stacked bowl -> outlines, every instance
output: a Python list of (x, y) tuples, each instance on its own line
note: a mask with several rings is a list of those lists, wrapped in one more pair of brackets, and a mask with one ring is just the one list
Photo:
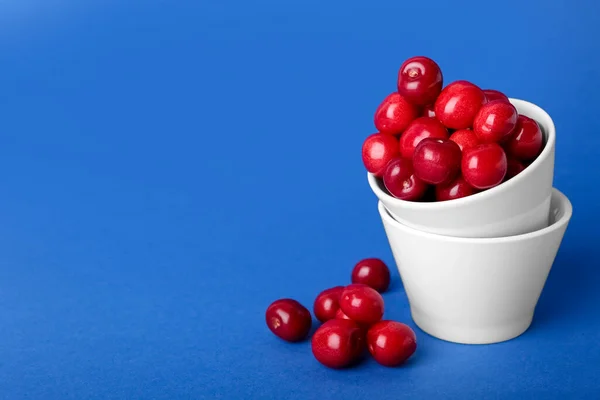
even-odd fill
[(553, 121), (543, 109), (524, 100), (508, 99), (520, 114), (536, 120), (543, 134), (543, 148), (533, 162), (517, 175), (496, 186), (465, 197), (435, 202), (424, 202), (405, 200), (395, 197), (388, 191), (380, 174), (367, 173), (369, 185), (379, 200), (378, 209), (409, 301), (412, 318), (422, 330), (440, 339), (463, 344), (487, 344), (505, 341), (521, 335), (531, 324), (536, 306), (572, 215), (572, 205), (566, 196), (553, 187), (556, 133)]

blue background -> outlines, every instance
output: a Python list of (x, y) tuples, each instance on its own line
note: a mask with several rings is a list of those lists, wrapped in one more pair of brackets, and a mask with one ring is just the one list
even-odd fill
[[(598, 118), (600, 77), (599, 6), (593, 1), (381, 1), (377, 2), (308, 0), (120, 1), (5, 0), (0, 2), (0, 333), (0, 399), (56, 399), (449, 398), (598, 398), (600, 391), (600, 272), (598, 258), (600, 122)], [(442, 66), (446, 83), (461, 78), (541, 105), (556, 121), (558, 136), (555, 183), (573, 201), (575, 213), (541, 299), (532, 328), (516, 340), (489, 346), (464, 346), (443, 342), (417, 330), (419, 349), (407, 366), (389, 370), (369, 360), (353, 370), (330, 371), (313, 360), (309, 342), (288, 345), (270, 334), (264, 322), (265, 307), (279, 297), (294, 297), (309, 307), (321, 288), (347, 283), (352, 265), (362, 257), (377, 256), (395, 266), (360, 159), (360, 144), (373, 130), (374, 107), (395, 87), (396, 72), (403, 59), (420, 54), (431, 56)], [(388, 317), (412, 324), (403, 287), (394, 268), (392, 289), (385, 296)]]

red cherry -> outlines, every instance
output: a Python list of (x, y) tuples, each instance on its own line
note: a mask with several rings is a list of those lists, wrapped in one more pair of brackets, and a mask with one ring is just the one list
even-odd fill
[(351, 320), (351, 318), (346, 315), (341, 309), (338, 309), (335, 316), (336, 319), (344, 319)]
[(270, 330), (277, 336), (286, 341), (295, 342), (303, 339), (308, 335), (312, 322), (311, 316), (309, 310), (302, 305), (298, 301), (291, 299), (279, 299), (272, 303), (266, 310), (266, 323)]
[(508, 137), (516, 127), (518, 114), (516, 108), (511, 104), (502, 100), (494, 100), (482, 106), (477, 114), (473, 123), (473, 129), (480, 141), (485, 143), (500, 142)]
[(463, 177), (459, 175), (455, 180), (447, 184), (443, 185), (438, 185), (435, 187), (436, 191), (436, 201), (444, 201), (456, 199), (469, 196), (478, 192), (476, 189), (469, 185)]
[(365, 346), (365, 339), (364, 332), (356, 323), (351, 320), (341, 319), (333, 319), (326, 322), (317, 329), (312, 338), (312, 351), (315, 358), (322, 364), (330, 368), (340, 368), (347, 367), (358, 359), (363, 351)]
[(449, 136), (447, 129), (437, 119), (429, 117), (420, 117), (411, 122), (400, 138), (399, 145), (400, 156), (411, 160), (416, 147), (421, 140), (429, 137), (443, 139), (447, 139)]
[(475, 116), (485, 101), (485, 96), (482, 90), (477, 86), (467, 81), (460, 80), (451, 83), (442, 90), (435, 103), (434, 109), (436, 117), (447, 127), (453, 129), (465, 129), (471, 127)]
[(363, 163), (366, 169), (378, 177), (382, 177), (386, 167), (390, 160), (399, 155), (398, 141), (394, 136), (376, 133), (367, 137), (362, 146), (362, 157)]
[(525, 167), (522, 162), (514, 158), (509, 157), (507, 160), (507, 172), (504, 181), (507, 181), (522, 172), (525, 168)]
[(402, 133), (412, 120), (418, 116), (418, 109), (401, 96), (399, 93), (390, 93), (378, 107), (375, 113), (374, 122), (377, 129), (382, 133), (395, 135)]
[(398, 92), (411, 103), (419, 106), (423, 106), (434, 102), (442, 89), (443, 83), (443, 77), (440, 67), (432, 59), (422, 56), (418, 56), (407, 59), (401, 66), (399, 70), (397, 84)]
[(485, 89), (483, 91), (485, 95), (487, 102), (489, 102), (497, 100), (500, 100), (511, 103), (509, 99), (506, 95), (499, 91), (491, 89)]
[(410, 160), (401, 158), (396, 158), (390, 161), (384, 173), (383, 178), (384, 185), (391, 195), (402, 200), (413, 201), (418, 200), (424, 195), (428, 188), (427, 184), (415, 176), (414, 173), (413, 166)]
[(334, 319), (339, 308), (339, 299), (344, 288), (343, 286), (335, 286), (337, 287), (330, 288), (323, 291), (316, 297), (313, 307), (314, 314), (319, 321), (324, 322), (331, 319)]
[(461, 155), (460, 147), (454, 142), (447, 139), (436, 139), (428, 138), (421, 141), (415, 150), (413, 157), (413, 166), (416, 177), (427, 183), (434, 184), (440, 184), (449, 182), (455, 178), (460, 171)]
[(480, 144), (476, 147), (466, 150), (463, 154), (461, 166), (463, 176), (470, 185), (477, 189), (487, 189), (495, 186), (501, 183), (507, 171), (507, 158), (505, 153), (501, 146), (495, 143)]
[(543, 145), (543, 135), (539, 126), (535, 120), (523, 115), (519, 115), (516, 128), (510, 139), (506, 142), (505, 147), (507, 154), (520, 160), (526, 161), (531, 160), (537, 157), (541, 150)]
[(367, 258), (358, 262), (352, 270), (351, 279), (352, 283), (360, 283), (365, 284), (381, 293), (385, 292), (389, 286), (390, 282), (390, 272), (386, 264), (381, 259), (375, 258)]
[(423, 107), (422, 116), (427, 117), (435, 117), (434, 104), (430, 104)]
[(340, 300), (340, 307), (344, 314), (345, 314), (353, 320), (360, 324), (365, 324), (369, 325), (381, 320), (384, 313), (384, 302), (382, 296), (375, 290), (367, 286), (348, 285), (343, 291)]
[(461, 129), (463, 130), (458, 130), (451, 134), (449, 139), (457, 143), (461, 150), (461, 151), (465, 151), (467, 149), (477, 146), (480, 142), (476, 135), (472, 130), (468, 129)]
[(398, 366), (410, 358), (416, 351), (417, 345), (415, 332), (408, 326), (402, 323), (387, 320), (378, 322), (370, 328), (367, 334), (367, 343), (369, 352), (379, 364), (390, 367)]

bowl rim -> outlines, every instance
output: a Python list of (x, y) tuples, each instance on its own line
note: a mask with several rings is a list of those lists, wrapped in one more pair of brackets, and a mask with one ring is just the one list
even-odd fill
[(423, 202), (403, 200), (394, 197), (382, 190), (376, 177), (372, 173), (367, 172), (368, 181), (371, 188), (378, 198), (396, 207), (415, 210), (440, 210), (449, 209), (461, 206), (468, 206), (473, 203), (485, 200), (496, 195), (500, 192), (509, 190), (531, 175), (535, 169), (547, 159), (551, 155), (554, 150), (556, 137), (556, 131), (554, 122), (548, 113), (536, 104), (524, 100), (513, 98), (509, 98), (510, 102), (518, 109), (523, 107), (529, 111), (523, 115), (533, 118), (528, 115), (529, 113), (538, 115), (534, 119), (540, 124), (543, 131), (547, 136), (545, 145), (542, 151), (536, 159), (526, 168), (521, 173), (509, 180), (495, 187), (489, 189), (469, 196), (451, 200), (436, 202)]
[[(378, 209), (384, 223), (413, 235), (436, 240), (450, 242), (468, 244), (466, 243), (489, 244), (518, 242), (546, 235), (563, 227), (569, 222), (572, 216), (573, 209), (572, 204), (566, 195), (554, 187), (551, 194), (552, 198), (551, 203), (559, 203), (558, 210), (563, 212), (560, 217), (547, 227), (532, 232), (511, 236), (479, 238), (477, 237), (461, 237), (442, 235), (423, 231), (410, 227), (399, 222), (393, 218), (390, 212), (385, 206), (381, 200), (378, 203)], [(551, 208), (551, 214), (556, 208)]]

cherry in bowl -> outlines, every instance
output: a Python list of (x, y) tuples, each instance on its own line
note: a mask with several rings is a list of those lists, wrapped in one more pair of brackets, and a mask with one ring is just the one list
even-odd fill
[(374, 124), (378, 131), (385, 134), (397, 135), (402, 133), (410, 123), (413, 120), (418, 116), (419, 110), (412, 104), (406, 100), (403, 96), (395, 92), (388, 95), (377, 108), (374, 117)]
[(460, 174), (457, 178), (449, 183), (435, 186), (435, 195), (437, 201), (447, 201), (470, 196), (478, 192), (478, 190), (474, 188), (466, 181)]
[(501, 146), (496, 143), (486, 143), (467, 150), (463, 154), (461, 166), (462, 174), (468, 184), (477, 189), (484, 190), (496, 186), (502, 182), (507, 172), (507, 158), (505, 153)]
[(412, 162), (408, 159), (398, 157), (390, 161), (386, 168), (383, 178), (383, 182), (386, 188), (391, 195), (401, 200), (414, 201), (421, 199), (427, 191), (428, 185), (423, 181), (415, 176)]
[(519, 174), (526, 168), (524, 164), (520, 161), (514, 158), (508, 156), (507, 161), (507, 172), (504, 181), (506, 181), (518, 175)]
[(483, 92), (479, 87), (468, 81), (460, 80), (451, 83), (443, 89), (435, 102), (434, 111), (436, 116), (447, 128), (454, 129), (465, 129), (470, 128), (476, 115), (486, 100)]
[(502, 100), (494, 100), (483, 105), (477, 114), (473, 123), (473, 129), (480, 141), (486, 143), (496, 142), (497, 143), (506, 140), (516, 127), (517, 123), (518, 113), (516, 109), (512, 104)]
[(519, 160), (526, 161), (534, 159), (540, 152), (543, 146), (543, 135), (539, 126), (535, 120), (523, 115), (519, 115), (514, 133), (504, 146), (507, 152), (507, 154)]
[(483, 91), (486, 98), (487, 102), (489, 102), (497, 100), (501, 100), (506, 102), (510, 102), (509, 98), (503, 93), (497, 90), (491, 89), (484, 89)]
[(459, 145), (461, 151), (465, 151), (467, 149), (477, 146), (480, 142), (476, 134), (470, 129), (461, 129), (463, 130), (458, 130), (454, 132), (450, 135), (450, 139)]
[(447, 139), (449, 136), (448, 131), (442, 123), (435, 118), (429, 117), (421, 117), (412, 121), (401, 136), (399, 142), (399, 148), (400, 156), (408, 159), (412, 159), (416, 147), (423, 139), (428, 138)]
[(428, 138), (421, 141), (415, 150), (413, 157), (413, 166), (416, 177), (424, 182), (435, 185), (447, 183), (454, 179), (459, 174), (462, 154), (460, 148), (455, 142), (448, 139), (438, 139)]
[(362, 160), (365, 167), (368, 171), (379, 177), (382, 177), (387, 165), (393, 158), (398, 157), (400, 153), (399, 151), (398, 140), (393, 136), (379, 133), (375, 133), (367, 137), (363, 143), (362, 150)]
[(401, 66), (398, 73), (397, 88), (399, 93), (410, 102), (418, 106), (424, 106), (434, 102), (442, 89), (443, 83), (443, 76), (440, 68), (438, 64), (430, 58), (422, 56), (408, 58)]

